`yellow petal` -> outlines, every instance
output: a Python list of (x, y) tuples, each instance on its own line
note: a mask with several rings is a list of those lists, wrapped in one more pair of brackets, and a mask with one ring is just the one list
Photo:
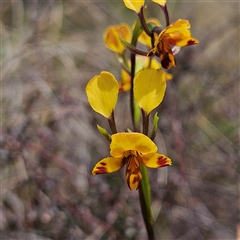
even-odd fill
[(157, 3), (162, 6), (165, 6), (166, 4), (166, 0), (151, 0), (156, 3)]
[(148, 114), (161, 103), (165, 94), (166, 87), (166, 83), (165, 76), (162, 70), (158, 69), (146, 68), (148, 69), (143, 69), (138, 72), (135, 76), (134, 81), (134, 96), (137, 103), (141, 109), (142, 109)]
[(124, 162), (122, 157), (117, 158), (111, 157), (107, 157), (98, 162), (93, 169), (92, 172), (93, 175), (100, 174), (102, 174), (114, 172), (120, 169), (124, 166), (125, 162)]
[[(161, 69), (161, 65), (159, 61), (158, 62), (155, 58), (151, 58), (138, 55), (140, 56), (136, 56), (136, 63), (135, 72), (137, 72), (143, 68), (148, 68)], [(130, 75), (126, 70), (122, 70), (121, 73), (121, 81), (119, 84), (119, 91), (124, 92), (129, 91), (131, 87), (131, 79)], [(165, 78), (166, 80), (170, 80), (174, 77), (171, 74), (164, 72)]]
[(171, 159), (166, 156), (162, 154), (154, 153), (151, 153), (147, 154), (141, 155), (141, 162), (146, 166), (152, 168), (157, 168), (171, 165)]
[(122, 39), (128, 42), (130, 42), (132, 34), (130, 26), (124, 23), (118, 25), (117, 24), (116, 29), (118, 33)]
[(131, 132), (126, 132), (128, 133), (122, 132), (124, 133), (120, 133), (114, 134), (112, 136), (112, 141), (110, 145), (111, 152), (110, 150), (110, 152), (111, 156), (115, 157), (119, 157), (123, 155), (124, 153), (125, 152), (131, 150), (136, 151), (140, 153), (154, 153), (157, 151), (157, 147), (153, 141), (148, 137), (141, 133)]
[(142, 176), (140, 168), (140, 163), (137, 157), (138, 156), (132, 156), (127, 160), (126, 167), (126, 178), (128, 185), (131, 190), (134, 189), (138, 189), (142, 178)]
[(125, 49), (123, 45), (122, 44), (120, 37), (124, 40), (128, 42), (130, 42), (131, 38), (131, 31), (130, 27), (126, 24), (119, 24), (121, 25), (116, 25), (110, 26), (106, 29), (103, 36), (106, 46), (111, 50), (118, 53), (122, 53)]
[(141, 8), (144, 4), (145, 1), (143, 0), (123, 0), (124, 3), (126, 7), (136, 12), (137, 13), (139, 13)]
[(165, 30), (166, 30), (165, 33), (171, 33), (169, 34), (180, 31), (184, 31), (188, 32), (189, 35), (189, 30), (191, 26), (188, 20), (180, 19), (177, 20), (169, 25)]
[(167, 27), (162, 34), (162, 38), (163, 40), (164, 41), (170, 45), (175, 46), (179, 46), (179, 47), (191, 45), (199, 43), (198, 42), (198, 40), (194, 38), (191, 37), (190, 27), (190, 23), (187, 20), (179, 19)]
[(118, 83), (114, 76), (111, 73), (107, 72), (100, 72), (102, 73), (98, 76), (93, 77), (89, 82), (86, 87), (86, 93), (90, 104), (93, 109), (94, 110), (102, 115), (108, 119), (111, 115), (116, 105), (118, 96)]

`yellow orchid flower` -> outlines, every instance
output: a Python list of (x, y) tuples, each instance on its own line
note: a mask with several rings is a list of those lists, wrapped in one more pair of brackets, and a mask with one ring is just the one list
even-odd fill
[(145, 1), (146, 0), (123, 0), (123, 1), (125, 5), (125, 6), (131, 10), (135, 11), (137, 14), (139, 13), (142, 6), (144, 5)]
[(141, 70), (135, 75), (134, 82), (134, 88), (133, 90), (135, 99), (140, 108), (145, 111), (146, 114), (149, 115), (151, 111), (159, 105), (162, 101), (165, 94), (166, 86), (166, 79), (164, 73), (161, 69), (157, 69), (147, 68)]
[(123, 24), (109, 26), (105, 31), (103, 36), (106, 47), (107, 47), (111, 50), (118, 53), (122, 53), (125, 49), (123, 45), (122, 44), (120, 37), (124, 40), (128, 42), (130, 42), (132, 33), (131, 34), (131, 29), (128, 25), (123, 23)]
[(158, 35), (155, 31), (154, 34), (155, 40), (154, 44), (154, 48), (147, 54), (150, 56), (153, 54), (155, 54), (160, 57), (161, 63), (163, 68), (168, 69), (169, 69), (173, 66), (176, 66), (176, 64), (174, 56), (174, 52), (172, 48), (173, 47), (175, 46), (180, 47), (192, 45), (198, 43), (197, 39), (191, 37), (190, 28), (190, 23), (186, 20), (179, 19), (167, 27), (162, 31)]
[(111, 173), (116, 171), (120, 169), (126, 164), (126, 177), (127, 183), (130, 189), (138, 189), (141, 181), (142, 177), (140, 166), (142, 164), (148, 167), (153, 168), (158, 168), (166, 166), (171, 165), (171, 161), (169, 158), (162, 154), (157, 153), (157, 147), (151, 139), (142, 133), (138, 133), (132, 132), (127, 133), (117, 133), (112, 135), (112, 141), (110, 145), (110, 153), (111, 157), (108, 157), (101, 160), (96, 164), (92, 171), (92, 175)]
[(86, 87), (86, 92), (88, 99), (89, 102), (94, 111), (95, 111), (107, 118), (109, 118), (111, 115), (116, 105), (118, 97), (118, 82), (112, 74), (108, 72), (103, 71), (99, 76), (96, 76), (91, 79), (88, 83)]

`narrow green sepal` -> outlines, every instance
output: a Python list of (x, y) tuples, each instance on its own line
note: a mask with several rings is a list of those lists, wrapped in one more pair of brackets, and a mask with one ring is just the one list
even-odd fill
[(107, 131), (106, 129), (98, 125), (97, 126), (97, 127), (101, 135), (104, 137), (110, 142), (112, 141), (112, 137), (111, 136)]
[(131, 52), (131, 53), (140, 55), (145, 56), (147, 56), (148, 52), (143, 51), (138, 49), (126, 41), (120, 37), (122, 43), (125, 48)]
[(139, 196), (141, 207), (142, 213), (146, 227), (148, 235), (148, 239), (150, 240), (154, 240), (155, 239), (154, 235), (153, 222), (153, 215), (151, 207), (151, 199), (150, 186), (149, 181), (148, 172), (146, 168), (147, 167), (142, 164), (141, 165), (142, 179), (141, 184), (139, 190)]
[(130, 68), (127, 57), (126, 56), (125, 52), (124, 52), (121, 54), (118, 53), (116, 54), (118, 62), (122, 65), (123, 69), (128, 70), (126, 71), (130, 71)]
[(139, 19), (136, 22), (135, 26), (133, 30), (133, 32), (131, 44), (126, 41), (119, 36), (124, 47), (131, 52), (131, 53), (140, 55), (147, 56), (148, 53), (140, 50), (135, 47), (135, 46), (137, 42), (138, 38), (142, 32), (143, 31), (141, 23)]
[(119, 53), (116, 53), (116, 55), (117, 59), (120, 64), (124, 64), (124, 62), (123, 55)]
[(140, 124), (141, 112), (141, 110), (135, 100), (134, 101), (134, 122), (136, 127), (139, 128)]
[(153, 139), (154, 141), (155, 136), (156, 137), (158, 126), (159, 118), (157, 114), (159, 113), (157, 111), (154, 116), (153, 123), (153, 125), (150, 137), (152, 141)]
[(141, 22), (138, 18), (135, 25), (135, 26), (133, 30), (133, 34), (132, 39), (134, 41), (136, 41), (142, 32), (143, 31), (142, 27)]

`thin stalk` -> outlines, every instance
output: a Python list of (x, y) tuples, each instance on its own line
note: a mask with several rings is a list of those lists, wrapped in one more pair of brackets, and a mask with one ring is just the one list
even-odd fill
[[(131, 53), (130, 55), (131, 67), (131, 72), (130, 70), (131, 77), (131, 81), (130, 98), (130, 102), (131, 114), (132, 118), (133, 128), (135, 132), (139, 132), (140, 130), (140, 124), (135, 114), (136, 110), (136, 106), (134, 98), (134, 91), (133, 93), (134, 85), (135, 70), (136, 66), (136, 55), (135, 53)], [(132, 40), (131, 43), (132, 46), (136, 47), (137, 43), (138, 35), (139, 37), (140, 32), (133, 34)]]
[[(154, 240), (153, 218), (152, 214), (151, 203), (151, 198), (149, 180), (147, 169), (142, 163), (141, 165), (142, 179), (141, 184), (139, 190), (139, 196), (141, 207), (142, 214), (143, 216), (147, 231), (149, 240)], [(142, 110), (143, 130), (143, 134), (148, 135), (149, 119), (149, 115), (143, 110)]]
[(138, 14), (142, 27), (146, 34), (150, 37), (152, 37), (152, 33), (148, 27), (148, 26), (145, 19), (143, 9), (144, 11), (144, 7), (143, 6), (140, 10), (139, 14)]
[(134, 131), (138, 130), (136, 128), (136, 127), (134, 115), (134, 108), (135, 110), (134, 103), (134, 95), (133, 90), (134, 86), (133, 79), (134, 81), (135, 71), (136, 58), (135, 54), (131, 53), (130, 59), (131, 61), (131, 80), (130, 97), (130, 104), (132, 120)]
[(143, 128), (143, 135), (144, 133), (147, 137), (148, 135), (149, 121), (149, 115), (147, 114), (146, 113), (142, 108), (142, 114)]
[(150, 189), (149, 180), (147, 171), (146, 167), (142, 164), (141, 165), (142, 180), (139, 189), (139, 196), (141, 208), (142, 213), (145, 224), (147, 231), (148, 236), (148, 240), (152, 240), (156, 239), (154, 238), (153, 219), (151, 206), (151, 202)]
[[(142, 178), (141, 183), (139, 189), (139, 198), (143, 217), (146, 227), (148, 236), (148, 240), (154, 240), (153, 220), (151, 207), (151, 203), (150, 188), (147, 170), (145, 166), (141, 163), (141, 168)], [(139, 119), (136, 114), (138, 105), (137, 107), (135, 103), (133, 88), (134, 90), (134, 83), (136, 59), (136, 55), (132, 52), (130, 56), (131, 64), (131, 80), (130, 99), (130, 103), (131, 113), (134, 131), (136, 132), (140, 132), (140, 123)], [(132, 46), (136, 47), (137, 41), (138, 38), (141, 32), (141, 30), (137, 27), (137, 23), (133, 32), (133, 35), (131, 43)], [(149, 116), (142, 111), (143, 121), (143, 134), (147, 135), (148, 132)]]
[(167, 5), (163, 6), (160, 5), (160, 6), (164, 13), (166, 22), (166, 27), (170, 25), (170, 21), (168, 12)]
[(109, 125), (111, 130), (113, 134), (117, 133), (116, 122), (115, 124), (114, 110), (111, 115), (108, 119)]

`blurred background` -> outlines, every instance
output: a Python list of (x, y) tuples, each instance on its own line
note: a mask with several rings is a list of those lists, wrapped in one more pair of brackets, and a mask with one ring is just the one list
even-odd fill
[[(122, 1), (53, 1), (18, 1), (1, 1), (1, 139), (1, 189), (0, 220), (1, 239), (44, 239), (92, 240), (97, 239), (122, 239), (143, 240), (147, 237), (141, 214), (137, 191), (129, 191), (125, 179), (124, 170), (108, 175), (92, 176), (91, 171), (96, 162), (109, 155), (109, 143), (97, 132), (96, 123), (109, 130), (106, 120), (91, 109), (86, 99), (85, 86), (90, 79), (102, 71), (110, 71), (120, 81), (120, 70), (115, 54), (105, 47), (102, 36), (107, 26), (127, 22), (130, 26), (136, 18), (135, 12), (126, 9)], [(173, 80), (168, 82), (166, 97), (158, 109), (160, 120), (156, 142), (160, 152), (168, 155), (172, 160), (172, 166), (156, 170), (149, 169), (155, 225), (156, 239), (198, 240), (203, 239), (236, 239), (239, 219), (239, 15), (240, 3), (236, 1), (177, 1), (171, 0), (168, 5), (171, 22), (180, 18), (190, 20), (192, 35), (200, 41), (199, 45), (184, 48), (176, 55), (177, 67), (169, 70), (174, 76)], [(128, 104), (128, 93), (120, 93), (116, 111), (116, 119), (119, 132), (132, 127)], [(147, 13), (148, 17), (156, 17), (165, 26), (163, 14), (157, 4), (147, 1), (148, 5)]]

